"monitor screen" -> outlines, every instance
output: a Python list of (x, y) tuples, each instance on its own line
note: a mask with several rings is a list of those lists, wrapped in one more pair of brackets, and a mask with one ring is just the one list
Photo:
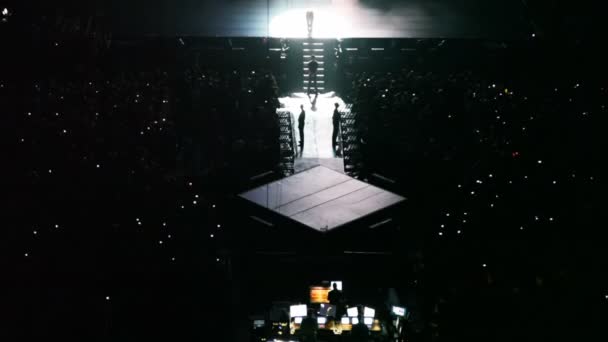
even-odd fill
[(359, 323), (359, 322), (358, 318), (354, 317), (355, 318), (351, 318), (351, 324), (355, 325)]
[(394, 315), (401, 316), (405, 316), (406, 310), (405, 308), (401, 307), (393, 306), (392, 308), (392, 312)]
[(265, 326), (265, 321), (263, 320), (259, 320), (257, 319), (253, 321), (253, 324), (254, 328), (260, 328)]
[(331, 317), (335, 317), (336, 313), (336, 307), (335, 305), (321, 304), (320, 307), (318, 314), (321, 316)]
[(364, 307), (364, 312), (363, 316), (366, 317), (371, 317), (371, 318), (375, 317), (375, 309), (367, 307)]
[(356, 307), (352, 307), (347, 309), (347, 316), (350, 317), (357, 317), (358, 315), (358, 308)]
[(347, 317), (342, 317), (341, 319), (341, 323), (344, 324), (350, 324), (350, 319)]
[(317, 317), (317, 323), (320, 324), (325, 324), (327, 322), (327, 318), (325, 317)]
[(307, 305), (303, 304), (299, 305), (294, 305), (290, 306), (290, 317), (303, 317), (307, 316)]
[(329, 303), (328, 296), (328, 294), (330, 290), (330, 288), (319, 286), (311, 286), (310, 289), (310, 303)]
[(303, 319), (302, 317), (295, 317), (294, 319), (294, 323), (299, 324), (301, 324)]
[(342, 285), (342, 281), (331, 281), (330, 284), (330, 289), (334, 290), (333, 289), (333, 285), (335, 284), (337, 285), (337, 289), (340, 291), (342, 291), (343, 290)]
[(364, 320), (364, 324), (367, 325), (372, 325), (373, 323), (373, 318), (371, 317), (365, 317)]

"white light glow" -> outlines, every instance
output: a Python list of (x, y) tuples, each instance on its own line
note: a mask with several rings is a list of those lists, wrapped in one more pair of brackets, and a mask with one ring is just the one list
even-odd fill
[(398, 316), (405, 316), (405, 308), (401, 307), (393, 306), (392, 309), (393, 314), (397, 315)]
[[(352, 32), (351, 24), (343, 13), (339, 13), (337, 9), (325, 8), (327, 9), (313, 9), (314, 14), (313, 29), (312, 34), (314, 38), (344, 38), (346, 33)], [(294, 9), (282, 13), (271, 19), (269, 28), (271, 37), (302, 38), (308, 37), (306, 18), (307, 9)]]
[(303, 317), (307, 316), (307, 305), (303, 304), (299, 305), (294, 305), (290, 306), (290, 317)]
[(340, 291), (342, 291), (342, 281), (331, 281), (330, 286), (330, 287), (332, 290), (335, 283), (337, 285), (337, 289)]

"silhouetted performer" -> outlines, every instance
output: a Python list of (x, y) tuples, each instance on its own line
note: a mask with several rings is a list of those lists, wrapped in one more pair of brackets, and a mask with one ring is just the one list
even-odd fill
[(315, 94), (318, 94), (317, 81), (317, 73), (319, 65), (317, 61), (316, 62), (316, 57), (313, 55), (311, 60), (307, 65), (309, 72), (309, 81), (308, 94), (310, 94), (310, 90), (312, 85), (314, 84)]
[(306, 16), (307, 23), (308, 37), (311, 38), (312, 36), (313, 23), (314, 19), (314, 15), (313, 11), (307, 11)]
[(300, 140), (300, 147), (302, 151), (304, 147), (304, 133), (305, 119), (306, 115), (303, 104), (300, 106), (301, 110), (301, 111), (298, 118), (298, 125)]
[(337, 144), (337, 140), (340, 130), (340, 113), (338, 109), (340, 104), (336, 103), (335, 102), (335, 107), (332, 118), (333, 125), (332, 142), (332, 148), (336, 151)]

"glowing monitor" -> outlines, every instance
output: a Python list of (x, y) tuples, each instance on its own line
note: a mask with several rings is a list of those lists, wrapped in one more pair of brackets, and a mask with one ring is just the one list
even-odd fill
[(327, 322), (327, 318), (325, 317), (317, 317), (317, 323), (320, 324), (325, 324)]
[(364, 307), (364, 312), (363, 316), (366, 317), (371, 317), (371, 318), (375, 317), (375, 309), (367, 307)]
[(405, 316), (406, 310), (405, 308), (401, 307), (393, 306), (392, 309), (392, 313), (397, 316)]
[(253, 321), (253, 324), (254, 328), (261, 328), (265, 326), (265, 321), (263, 320), (259, 320), (257, 319)]
[(294, 305), (290, 306), (290, 317), (303, 317), (307, 316), (307, 306), (304, 304), (300, 305)]
[(329, 303), (328, 296), (330, 289), (325, 287), (317, 286), (311, 286), (310, 289), (310, 303)]
[(336, 311), (336, 306), (334, 305), (322, 304), (320, 305), (319, 314), (320, 316), (335, 317)]
[(301, 324), (303, 319), (302, 317), (295, 317), (294, 319), (294, 323), (299, 324)]
[(358, 318), (354, 317), (355, 318), (351, 318), (351, 324), (355, 325), (359, 323), (359, 322)]
[(372, 325), (373, 323), (373, 318), (371, 317), (365, 317), (364, 320), (364, 324), (367, 325)]
[(343, 287), (342, 289), (342, 281), (331, 281), (330, 284), (330, 289), (333, 290), (334, 283), (335, 284), (337, 285), (337, 289), (340, 291), (342, 291)]
[(350, 324), (350, 319), (347, 317), (342, 317), (341, 319), (341, 323), (344, 324)]
[(352, 307), (347, 309), (347, 316), (350, 317), (357, 317), (358, 315), (358, 308), (356, 307)]

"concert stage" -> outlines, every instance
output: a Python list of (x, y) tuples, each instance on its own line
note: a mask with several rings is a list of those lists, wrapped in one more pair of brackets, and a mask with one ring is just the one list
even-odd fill
[(355, 179), (341, 173), (322, 166), (318, 166), (277, 181), (273, 182), (240, 194), (242, 198), (287, 217), (320, 232), (327, 232), (351, 222), (403, 201), (405, 198), (390, 192)]

